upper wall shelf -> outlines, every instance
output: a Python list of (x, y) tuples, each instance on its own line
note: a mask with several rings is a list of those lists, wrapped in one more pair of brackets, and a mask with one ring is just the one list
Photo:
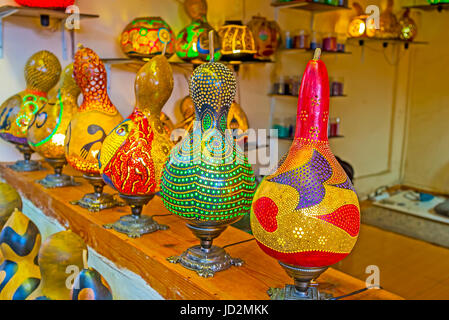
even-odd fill
[[(138, 71), (146, 62), (146, 61), (134, 59), (126, 58), (104, 58), (100, 60), (102, 60), (105, 64), (110, 65), (122, 65), (127, 67), (133, 71)], [(235, 68), (236, 72), (241, 65), (246, 65), (274, 63), (273, 61), (269, 60), (253, 60), (249, 61), (218, 61), (225, 64), (231, 65)], [(199, 65), (192, 63), (180, 61), (169, 61), (173, 66), (177, 66), (185, 68), (193, 68)]]
[(425, 11), (429, 11), (438, 10), (436, 11), (441, 12), (444, 10), (449, 10), (449, 3), (439, 3), (437, 4), (419, 5), (409, 6), (405, 6), (402, 8), (407, 9), (416, 9)]
[(374, 42), (381, 43), (384, 48), (388, 47), (389, 44), (399, 44), (403, 45), (405, 49), (408, 49), (410, 45), (425, 45), (429, 43), (425, 41), (410, 41), (398, 39), (387, 39), (375, 38), (361, 37), (359, 38), (348, 38), (348, 40), (356, 41), (357, 40), (358, 41), (360, 46), (362, 46), (367, 42)]
[(309, 11), (316, 12), (322, 12), (338, 10), (349, 10), (349, 8), (345, 6), (339, 6), (331, 5), (324, 3), (307, 1), (303, 0), (296, 0), (292, 1), (285, 1), (287, 2), (275, 1), (271, 3), (271, 7), (272, 6), (279, 9), (284, 9), (284, 8)]
[[(67, 43), (65, 37), (64, 21), (69, 18), (72, 14), (66, 12), (62, 10), (55, 10), (39, 8), (22, 7), (16, 6), (4, 5), (6, 6), (0, 6), (0, 59), (3, 58), (4, 53), (3, 32), (3, 19), (7, 17), (12, 16), (31, 18), (40, 18), (41, 25), (48, 26), (49, 19), (55, 19), (61, 21), (62, 29), (62, 35), (63, 57), (66, 61), (68, 57), (67, 52)], [(79, 16), (80, 19), (94, 18), (98, 18), (100, 15), (90, 14), (84, 14), (80, 13)], [(74, 41), (73, 37), (74, 30), (70, 30), (72, 38), (72, 45)], [(74, 51), (73, 45), (71, 50)]]

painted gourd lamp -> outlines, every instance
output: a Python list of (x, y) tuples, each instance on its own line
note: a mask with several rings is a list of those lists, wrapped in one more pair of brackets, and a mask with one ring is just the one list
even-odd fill
[(37, 260), (38, 253), (41, 245), (41, 236), (37, 227), (31, 220), (20, 211), (16, 209), (8, 220), (0, 234), (0, 248), (4, 260), (0, 263), (0, 300), (24, 300), (30, 297), (37, 289), (40, 283), (41, 276)]
[[(214, 30), (207, 21), (207, 2), (204, 0), (186, 0), (184, 4), (186, 12), (192, 20), (190, 24), (180, 31), (176, 40), (176, 52), (178, 57), (183, 60), (199, 64), (205, 62), (210, 61), (211, 57), (210, 58), (209, 32)], [(217, 33), (214, 31), (214, 60), (218, 61), (221, 57), (220, 44), (220, 39)]]
[(251, 30), (240, 21), (230, 21), (232, 20), (224, 22), (226, 23), (217, 31), (221, 39), (221, 50), (222, 56), (221, 60), (226, 61), (240, 61), (253, 60), (254, 56), (257, 52), (254, 37)]
[(73, 62), (65, 68), (62, 74), (57, 95), (53, 98), (38, 111), (34, 117), (28, 129), (28, 143), (32, 149), (41, 155), (54, 169), (54, 174), (50, 174), (37, 182), (48, 188), (64, 187), (76, 185), (72, 177), (62, 174), (63, 167), (67, 164), (65, 153), (65, 141), (67, 129), (74, 113), (78, 110), (78, 98), (81, 92), (73, 76)]
[(11, 97), (2, 104), (0, 108), (0, 138), (15, 145), (18, 150), (24, 155), (24, 160), (18, 161), (10, 167), (17, 171), (35, 171), (41, 168), (39, 162), (30, 160), (33, 151), (28, 144), (27, 139), (27, 134), (28, 128), (34, 116), (47, 101), (47, 94), (57, 83), (60, 77), (61, 71), (61, 66), (57, 57), (52, 53), (48, 51), (39, 51), (29, 58), (25, 67), (25, 71), (26, 89), (23, 91)]
[(163, 168), (173, 145), (169, 135), (160, 119), (162, 109), (172, 93), (174, 80), (171, 67), (165, 56), (156, 56), (144, 65), (137, 74), (135, 85), (136, 106), (132, 114), (109, 134), (103, 144), (99, 157), (101, 171), (104, 181), (110, 185), (119, 192), (120, 196), (131, 208), (132, 214), (121, 217), (119, 221), (105, 226), (134, 238), (160, 230), (164, 230), (168, 227), (158, 224), (151, 216), (141, 215), (143, 206), (153, 199), (156, 194), (160, 189), (160, 182)]
[(138, 59), (147, 60), (157, 55), (163, 54), (169, 59), (175, 52), (175, 36), (169, 25), (160, 17), (141, 17), (135, 19), (130, 23), (126, 27), (122, 33), (121, 38), (121, 48), (124, 53), (131, 58)]
[(232, 71), (223, 64), (213, 62), (200, 65), (194, 71), (190, 81), (190, 95), (194, 102), (197, 120), (188, 135), (173, 148), (162, 177), (161, 193), (164, 204), (168, 210), (187, 221), (187, 226), (200, 240), (200, 244), (190, 248), (179, 256), (167, 258), (171, 263), (179, 263), (186, 268), (196, 271), (200, 276), (210, 277), (219, 271), (227, 269), (233, 265), (242, 266), (243, 260), (231, 258), (222, 248), (212, 245), (214, 239), (220, 235), (229, 225), (237, 221), (249, 211), (255, 187), (255, 178), (251, 166), (242, 150), (236, 147), (235, 142), (227, 128), (228, 112), (236, 93), (236, 80)]
[(320, 295), (316, 288), (309, 286), (310, 281), (316, 278), (330, 266), (340, 261), (350, 253), (356, 242), (360, 226), (360, 210), (357, 196), (349, 179), (330, 150), (327, 135), (329, 112), (329, 86), (328, 75), (325, 65), (320, 59), (320, 49), (316, 49), (314, 58), (308, 64), (302, 80), (299, 96), (296, 133), (294, 141), (288, 152), (278, 166), (276, 172), (264, 179), (255, 193), (251, 211), (251, 228), (259, 246), (268, 255), (278, 260), (281, 265), (295, 281), (294, 287), (289, 285), (282, 289), (270, 289), (269, 293), (272, 299), (310, 299), (327, 298), (325, 294)]
[(94, 187), (94, 193), (87, 194), (80, 200), (71, 203), (77, 205), (96, 213), (101, 210), (114, 207), (121, 204), (110, 195), (103, 192), (105, 184), (101, 176), (97, 158), (102, 144), (108, 133), (124, 120), (109, 98), (107, 91), (107, 74), (104, 64), (93, 50), (81, 46), (75, 55), (74, 72), (75, 79), (83, 94), (83, 101), (78, 110), (73, 116), (68, 128), (65, 141), (65, 151), (67, 161), (73, 168), (82, 173), (84, 178)]

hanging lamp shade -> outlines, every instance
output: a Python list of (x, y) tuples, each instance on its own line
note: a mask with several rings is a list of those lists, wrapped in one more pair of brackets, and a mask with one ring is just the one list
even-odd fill
[(357, 196), (350, 180), (330, 150), (327, 136), (329, 113), (329, 82), (326, 67), (319, 57), (316, 57), (307, 64), (302, 81), (299, 96), (295, 138), (288, 152), (278, 166), (277, 171), (264, 179), (257, 190), (253, 201), (251, 213), (251, 228), (259, 246), (267, 254), (280, 262), (288, 272), (309, 273), (317, 276), (329, 266), (338, 262), (350, 253), (356, 242), (360, 226), (360, 210)]
[(127, 25), (121, 35), (121, 48), (124, 53), (131, 58), (142, 59), (149, 59), (154, 56), (162, 54), (165, 46), (165, 54), (168, 59), (175, 53), (175, 37), (173, 32), (169, 25), (160, 17), (141, 17), (135, 19)]
[(224, 26), (220, 27), (218, 32), (221, 39), (222, 60), (229, 61), (239, 61), (252, 60), (256, 52), (256, 46), (253, 35), (251, 31), (248, 27), (243, 25), (241, 21), (226, 21)]
[(74, 4), (76, 0), (14, 0), (20, 5), (29, 7), (48, 8), (65, 8)]

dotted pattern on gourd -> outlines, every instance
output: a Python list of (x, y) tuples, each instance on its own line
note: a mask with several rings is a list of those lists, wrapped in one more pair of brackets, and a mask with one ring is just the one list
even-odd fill
[(83, 111), (97, 110), (105, 113), (114, 115), (117, 114), (117, 110), (108, 97), (107, 88), (107, 73), (103, 63), (95, 52), (89, 48), (83, 48), (78, 50), (75, 56), (74, 67), (74, 77), (83, 94), (84, 99), (79, 111), (85, 112)]
[(217, 63), (209, 63), (196, 68), (191, 78), (190, 93), (195, 105), (197, 122), (191, 132), (177, 145), (173, 149), (162, 176), (161, 190), (164, 203), (168, 210), (188, 220), (213, 221), (226, 221), (235, 219), (249, 212), (255, 186), (254, 174), (243, 152), (235, 146), (235, 142), (229, 132), (225, 134), (227, 113), (235, 95), (236, 82), (232, 72), (224, 65)]
[(30, 57), (26, 64), (25, 71), (25, 78), (28, 89), (44, 93), (46, 93), (52, 89), (56, 85), (59, 80), (62, 68), (58, 59), (53, 53), (44, 50), (36, 53)]

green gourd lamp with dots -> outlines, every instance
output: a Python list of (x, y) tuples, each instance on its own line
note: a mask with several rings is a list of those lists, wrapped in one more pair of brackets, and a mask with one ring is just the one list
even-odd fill
[(179, 256), (167, 258), (170, 262), (178, 263), (204, 277), (211, 277), (217, 272), (227, 269), (233, 265), (238, 266), (243, 264), (243, 260), (231, 258), (222, 248), (212, 245), (213, 241), (231, 224), (236, 222), (250, 210), (255, 188), (255, 179), (253, 171), (243, 151), (238, 148), (227, 126), (228, 111), (234, 99), (236, 88), (236, 80), (232, 71), (222, 63), (209, 62), (196, 68), (190, 80), (190, 95), (194, 102), (197, 121), (187, 136), (173, 148), (162, 176), (161, 193), (164, 204), (168, 210), (187, 221), (187, 226), (200, 240), (200, 245), (193, 246)]

